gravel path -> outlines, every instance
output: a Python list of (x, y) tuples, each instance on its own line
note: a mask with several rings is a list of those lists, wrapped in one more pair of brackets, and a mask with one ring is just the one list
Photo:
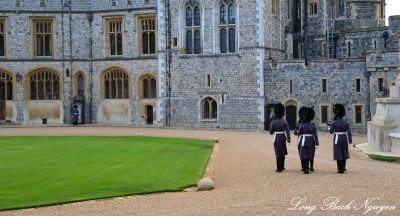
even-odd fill
[[(292, 144), (289, 148), (289, 154), (286, 160), (286, 170), (281, 173), (275, 173), (275, 160), (271, 136), (265, 132), (240, 132), (208, 130), (159, 129), (149, 128), (115, 127), (22, 127), (20, 128), (0, 128), (0, 136), (15, 135), (135, 135), (196, 138), (207, 139), (219, 138), (220, 143), (215, 147), (206, 175), (215, 180), (216, 190), (205, 192), (184, 192), (153, 194), (84, 202), (33, 209), (27, 209), (14, 211), (0, 212), (0, 216), (7, 215), (52, 216), (57, 215), (91, 215), (95, 216), (104, 215), (237, 215), (308, 215), (343, 215), (377, 215), (378, 208), (387, 208), (380, 211), (378, 215), (400, 215), (400, 164), (383, 162), (368, 159), (360, 152), (353, 148), (351, 150), (351, 158), (348, 162), (346, 174), (336, 174), (336, 163), (333, 159), (332, 150), (332, 135), (319, 133), (321, 148), (316, 152), (315, 165), (315, 172), (309, 175), (301, 174), (296, 144)], [(352, 143), (359, 143), (366, 142), (366, 136), (355, 136)], [(329, 197), (335, 197), (339, 202), (332, 201), (329, 206)], [(295, 207), (301, 198), (304, 202)]]

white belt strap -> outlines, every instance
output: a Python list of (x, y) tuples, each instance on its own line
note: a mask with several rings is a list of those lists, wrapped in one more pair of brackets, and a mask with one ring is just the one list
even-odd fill
[(347, 141), (349, 145), (349, 141), (347, 132), (336, 132), (334, 133), (335, 135), (335, 146), (337, 144), (339, 135), (346, 135)]
[(274, 144), (275, 142), (276, 134), (285, 134), (285, 132), (279, 131), (278, 131), (274, 133), (273, 142)]
[(304, 146), (305, 142), (305, 137), (312, 137), (315, 135), (311, 134), (303, 134), (299, 137), (302, 139), (302, 146)]

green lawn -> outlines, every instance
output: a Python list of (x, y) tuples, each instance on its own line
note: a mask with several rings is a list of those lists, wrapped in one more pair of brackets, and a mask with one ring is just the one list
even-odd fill
[(202, 177), (210, 156), (214, 144), (213, 141), (147, 137), (94, 137), (86, 136), (80, 137), (67, 136), (63, 137), (0, 137), (0, 210), (5, 210), (65, 203), (93, 199), (167, 191), (179, 191), (187, 187), (195, 185)]

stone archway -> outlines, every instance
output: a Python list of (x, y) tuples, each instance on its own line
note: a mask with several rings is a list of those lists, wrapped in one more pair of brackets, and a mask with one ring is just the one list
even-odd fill
[(290, 100), (285, 103), (286, 111), (286, 121), (288, 122), (289, 126), (289, 127), (292, 131), (295, 127), (297, 123), (297, 102)]

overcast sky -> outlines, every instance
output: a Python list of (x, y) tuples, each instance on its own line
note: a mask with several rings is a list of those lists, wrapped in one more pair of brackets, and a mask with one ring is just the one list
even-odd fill
[[(386, 0), (386, 19), (388, 20), (388, 18), (389, 16), (394, 15), (400, 15), (400, 0)], [(388, 22), (389, 21), (386, 21), (386, 25), (388, 25)]]

